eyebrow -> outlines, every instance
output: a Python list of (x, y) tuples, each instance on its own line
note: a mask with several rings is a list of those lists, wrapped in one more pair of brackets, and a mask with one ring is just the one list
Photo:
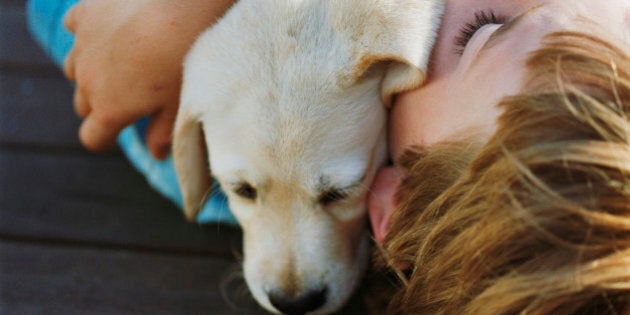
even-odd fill
[(514, 29), (524, 18), (534, 11), (543, 5), (539, 5), (529, 9), (507, 22), (502, 25), (494, 32), (490, 36), (479, 51), (475, 59), (480, 59), (484, 52), (488, 50), (497, 45), (508, 38), (510, 31)]

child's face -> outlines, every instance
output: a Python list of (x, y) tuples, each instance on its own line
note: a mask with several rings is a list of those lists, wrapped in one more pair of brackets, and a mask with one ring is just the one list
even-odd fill
[[(630, 26), (624, 13), (630, 5), (629, 1), (615, 0), (600, 1), (582, 0), (571, 1), (561, 0), (533, 0), (529, 1), (483, 0), (472, 1), (460, 0), (446, 0), (446, 11), (433, 56), (428, 82), (421, 88), (399, 96), (391, 113), (390, 124), (390, 152), (394, 161), (412, 144), (430, 145), (474, 128), (488, 134), (494, 132), (494, 123), (499, 112), (496, 105), (501, 98), (519, 92), (525, 72), (524, 63), (529, 53), (540, 47), (542, 38), (551, 32), (563, 30), (582, 31), (595, 34), (626, 30), (618, 35), (630, 41)], [(460, 31), (469, 24), (480, 26), (476, 31), (469, 31), (470, 39), (464, 47), (456, 43), (466, 37)], [(603, 30), (597, 31), (600, 26)]]
[(578, 31), (596, 35), (607, 34), (613, 36), (611, 41), (617, 42), (622, 39), (630, 43), (630, 0), (593, 1), (589, 0), (520, 0), (447, 0), (445, 13), (432, 58), (427, 82), (421, 88), (399, 95), (391, 111), (389, 123), (389, 151), (394, 164), (394, 168), (385, 168), (375, 180), (369, 202), (370, 214), (377, 240), (381, 240), (388, 228), (388, 218), (395, 206), (393, 195), (397, 189), (393, 188), (404, 174), (395, 168), (400, 157), (412, 145), (427, 146), (474, 132), (485, 142), (494, 131), (497, 118), (500, 112), (496, 105), (505, 96), (516, 94), (524, 83), (525, 63), (530, 53), (539, 48), (545, 35), (562, 30)]

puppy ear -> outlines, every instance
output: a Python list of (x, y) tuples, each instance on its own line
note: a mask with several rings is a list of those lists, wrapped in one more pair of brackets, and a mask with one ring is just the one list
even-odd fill
[(426, 77), (427, 65), (436, 36), (443, 10), (443, 1), (439, 0), (410, 1), (406, 0), (359, 0), (355, 1), (343, 1), (347, 3), (354, 2), (353, 8), (343, 8), (351, 11), (350, 16), (355, 19), (361, 19), (345, 25), (357, 25), (359, 29), (349, 30), (352, 38), (358, 38), (357, 44), (354, 48), (355, 56), (354, 78), (360, 79), (369, 74), (371, 68), (384, 69), (385, 72), (381, 86), (381, 96), (384, 104), (389, 107), (394, 94), (413, 89), (421, 85)]
[(199, 122), (197, 117), (191, 113), (190, 109), (182, 105), (176, 119), (173, 140), (173, 156), (175, 168), (183, 197), (184, 207), (184, 215), (190, 221), (194, 221), (203, 205), (207, 194), (211, 187), (211, 180), (201, 123)]

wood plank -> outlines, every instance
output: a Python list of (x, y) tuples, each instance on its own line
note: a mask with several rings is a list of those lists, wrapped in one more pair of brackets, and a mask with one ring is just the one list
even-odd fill
[(33, 75), (29, 72), (0, 70), (0, 144), (25, 144), (41, 146), (55, 146), (72, 147), (77, 149), (81, 147), (77, 134), (80, 121), (73, 109), (72, 100), (73, 90), (70, 84), (59, 74), (48, 75), (44, 74)]
[[(233, 261), (214, 257), (169, 255), (150, 253), (56, 246), (42, 246), (34, 244), (0, 241), (0, 295), (0, 313), (7, 314), (262, 314), (251, 298), (242, 294), (243, 280), (239, 278), (224, 290), (221, 286), (228, 275), (233, 275), (237, 267)], [(223, 296), (224, 291), (238, 307), (231, 306)]]
[(72, 101), (73, 88), (43, 52), (41, 48), (36, 44), (27, 30), (24, 9), (26, 0), (3, 0), (0, 4), (0, 144), (28, 143), (38, 145), (55, 145), (80, 147), (77, 135), (79, 120), (73, 112)]
[[(189, 256), (116, 250), (107, 250), (86, 247), (44, 246), (40, 244), (5, 241), (0, 240), (0, 296), (0, 313), (5, 314), (215, 314), (267, 314), (256, 303), (248, 292), (238, 264), (231, 260), (207, 256)], [(362, 303), (362, 296), (360, 291), (346, 307), (336, 314), (342, 315), (365, 314), (370, 313)]]
[(0, 68), (17, 66), (34, 70), (45, 71), (52, 71), (55, 67), (51, 60), (34, 41), (26, 26), (26, 19), (24, 6), (26, 1), (10, 0), (3, 0), (0, 3)]
[(27, 1), (28, 0), (2, 0), (2, 2), (0, 2), (0, 7), (9, 7), (22, 8), (26, 5)]
[(210, 252), (231, 257), (241, 247), (240, 232), (235, 229), (217, 225), (202, 226), (185, 221), (179, 209), (148, 186), (143, 177), (132, 168), (121, 154), (99, 155), (67, 153), (55, 151), (48, 152), (39, 151), (0, 148), (0, 235), (26, 238), (63, 240), (69, 242), (85, 242), (107, 246), (111, 244), (125, 244), (131, 247), (178, 251)]

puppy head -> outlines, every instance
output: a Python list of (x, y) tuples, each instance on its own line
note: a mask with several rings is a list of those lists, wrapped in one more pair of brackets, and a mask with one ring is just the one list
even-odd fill
[(194, 218), (210, 187), (210, 170), (228, 196), (230, 206), (242, 227), (244, 235), (244, 268), (246, 281), (256, 300), (270, 311), (288, 313), (330, 313), (343, 305), (359, 282), (368, 259), (368, 235), (365, 222), (365, 198), (374, 174), (386, 159), (386, 107), (393, 93), (418, 86), (422, 81), (441, 7), (438, 1), (353, 1), (307, 2), (240, 0), (221, 21), (199, 38), (186, 59), (181, 101), (174, 134), (174, 157), (188, 218)]
[[(232, 109), (220, 114), (210, 111), (184, 123), (179, 120), (175, 159), (187, 204), (195, 206), (200, 205), (210, 182), (208, 165), (228, 197), (230, 207), (241, 225), (244, 235), (244, 274), (251, 292), (260, 304), (274, 312), (299, 313), (303, 310), (316, 310), (326, 313), (333, 311), (343, 305), (359, 282), (369, 257), (369, 238), (365, 223), (365, 201), (368, 188), (376, 170), (386, 159), (385, 126), (385, 110), (380, 101), (377, 86), (373, 85), (362, 98), (350, 96), (345, 100), (316, 96), (302, 102), (319, 109), (308, 109), (298, 105), (293, 97), (276, 102), (286, 104), (286, 108), (279, 112), (265, 106), (265, 110), (253, 109), (261, 107), (260, 102), (273, 102), (264, 98), (269, 93), (263, 89), (233, 95)], [(204, 138), (209, 161), (204, 160), (204, 150), (199, 150), (198, 142)], [(186, 141), (192, 146), (187, 149), (180, 145)]]

